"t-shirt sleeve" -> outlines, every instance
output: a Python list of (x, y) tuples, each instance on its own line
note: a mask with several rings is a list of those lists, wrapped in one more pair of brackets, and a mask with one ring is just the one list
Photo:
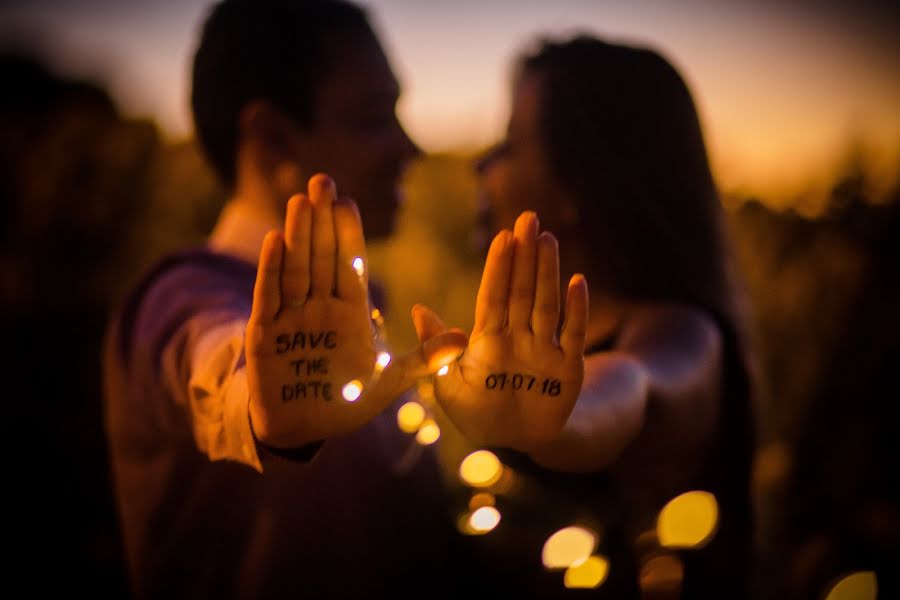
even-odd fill
[[(192, 351), (182, 359), (189, 362), (186, 398), (195, 442), (199, 450), (213, 460), (233, 460), (247, 464), (258, 471), (263, 471), (260, 459), (257, 453), (248, 413), (249, 397), (245, 367), (243, 363), (243, 348), (246, 320), (238, 319), (201, 329), (197, 334)], [(183, 385), (180, 380), (174, 384)]]
[(200, 264), (190, 263), (177, 265), (162, 272), (146, 290), (140, 301), (131, 335), (131, 371), (139, 375), (134, 381), (144, 382), (160, 392), (148, 394), (157, 405), (145, 407), (164, 435), (179, 436), (190, 435), (198, 450), (212, 460), (230, 460), (245, 464), (260, 472), (272, 458), (258, 446), (252, 432), (249, 416), (249, 394), (244, 354), (244, 338), (252, 301), (252, 281), (245, 272), (235, 273), (232, 265), (209, 261)]
[(112, 378), (118, 381), (117, 422), (122, 430), (139, 431), (144, 440), (178, 440), (192, 444), (210, 460), (229, 460), (245, 464), (258, 471), (280, 462), (303, 463), (311, 461), (323, 442), (293, 449), (267, 448), (257, 442), (251, 429), (244, 343), (244, 337), (251, 310), (255, 269), (250, 265), (225, 257), (196, 252), (187, 256), (177, 256), (163, 262), (127, 300), (117, 319), (115, 353), (118, 358), (109, 360)]
[(243, 355), (244, 334), (250, 311), (250, 295), (245, 279), (232, 271), (227, 263), (186, 261), (174, 265), (158, 274), (142, 295), (131, 342), (132, 370), (138, 378), (159, 391), (148, 395), (158, 405), (148, 407), (148, 418), (156, 419), (163, 434), (175, 437), (190, 434), (198, 450), (212, 460), (231, 460), (243, 463), (259, 471), (263, 470), (255, 447), (249, 420), (249, 399)]

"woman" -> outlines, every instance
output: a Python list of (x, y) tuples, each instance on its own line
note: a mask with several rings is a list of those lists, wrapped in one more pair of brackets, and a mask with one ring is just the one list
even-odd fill
[[(506, 319), (498, 318), (510, 350), (528, 345), (517, 341), (516, 302), (530, 297), (533, 318), (523, 326), (536, 337), (540, 281), (552, 280), (555, 273), (540, 266), (557, 252), (551, 235), (539, 234), (536, 215), (521, 211), (536, 211), (544, 227), (558, 235), (561, 271), (584, 274), (591, 284), (583, 379), (561, 377), (563, 394), (578, 381), (578, 390), (548, 415), (547, 403), (516, 401), (510, 391), (505, 411), (484, 409), (497, 403), (497, 375), (541, 370), (542, 360), (518, 351), (496, 351), (496, 340), (485, 340), (477, 318), (467, 351), (449, 374), (436, 380), (437, 396), (448, 415), (464, 433), (482, 444), (515, 448), (554, 477), (560, 472), (583, 474), (574, 487), (590, 495), (598, 490), (584, 474), (606, 480), (621, 509), (614, 525), (627, 545), (609, 563), (616, 569), (647, 545), (644, 535), (666, 499), (696, 488), (715, 494), (719, 511), (718, 533), (704, 549), (683, 553), (683, 590), (688, 597), (727, 592), (731, 598), (746, 590), (750, 540), (749, 472), (751, 455), (751, 381), (737, 291), (732, 281), (722, 226), (722, 215), (693, 101), (681, 77), (666, 60), (649, 50), (608, 44), (585, 36), (560, 43), (548, 42), (520, 62), (506, 140), (479, 162), (479, 171), (496, 229), (502, 229), (491, 248), (479, 295), (507, 304)], [(431, 312), (420, 306), (413, 313), (423, 339), (441, 327)], [(582, 279), (574, 277), (569, 287), (569, 306), (581, 296)], [(566, 328), (555, 345), (565, 353)], [(566, 372), (566, 364), (555, 364), (546, 371)], [(640, 564), (625, 569), (637, 577)]]

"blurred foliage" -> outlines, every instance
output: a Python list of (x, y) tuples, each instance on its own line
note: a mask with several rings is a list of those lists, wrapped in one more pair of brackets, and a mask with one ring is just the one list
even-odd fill
[[(20, 466), (22, 479), (31, 485), (41, 534), (22, 550), (46, 558), (43, 538), (63, 539), (51, 552), (80, 581), (117, 593), (123, 584), (102, 429), (98, 358), (104, 325), (112, 306), (159, 255), (180, 246), (202, 242), (225, 199), (192, 142), (165, 144), (152, 123), (121, 118), (105, 92), (87, 83), (60, 80), (27, 58), (0, 57), (0, 72), (7, 84), (0, 100), (0, 194), (2, 198), (0, 284), (4, 329), (13, 333), (13, 355), (6, 365), (23, 381), (34, 382), (15, 399), (14, 416), (28, 448), (40, 443), (39, 467)], [(755, 481), (760, 515), (761, 595), (804, 594), (863, 556), (877, 561), (897, 550), (900, 537), (897, 479), (898, 393), (893, 364), (900, 356), (900, 268), (900, 189), (878, 204), (869, 200), (864, 169), (852, 160), (834, 188), (827, 210), (814, 219), (790, 212), (775, 213), (754, 199), (729, 200), (728, 222), (738, 265), (751, 299), (754, 341), (764, 381), (759, 413), (761, 450)], [(431, 305), (452, 325), (470, 329), (485, 240), (478, 240), (476, 184), (469, 157), (441, 155), (422, 160), (409, 173), (395, 237), (370, 246), (372, 271), (389, 289), (388, 334), (395, 347), (405, 349), (416, 343), (408, 312), (415, 301)], [(69, 498), (62, 511), (50, 501), (61, 496)]]
[[(0, 228), (0, 302), (4, 331), (10, 335), (5, 372), (14, 377), (15, 401), (11, 402), (14, 446), (24, 450), (11, 468), (27, 491), (27, 519), (16, 525), (30, 528), (20, 547), (19, 561), (35, 568), (36, 590), (72, 582), (117, 596), (124, 595), (125, 581), (108, 475), (101, 400), (100, 353), (103, 330), (112, 307), (162, 251), (201, 241), (216, 216), (223, 197), (192, 144), (165, 145), (152, 122), (121, 119), (106, 92), (90, 83), (61, 80), (27, 57), (0, 56), (0, 74), (6, 86), (0, 101)], [(57, 565), (59, 578), (47, 578), (41, 569), (48, 564)]]

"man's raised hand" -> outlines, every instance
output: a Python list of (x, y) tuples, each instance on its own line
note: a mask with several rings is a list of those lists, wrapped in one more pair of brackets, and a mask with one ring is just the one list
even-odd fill
[(427, 340), (428, 356), (419, 348), (405, 356), (394, 357), (387, 366), (375, 363), (378, 357), (368, 302), (368, 266), (360, 216), (353, 201), (337, 198), (334, 181), (322, 174), (309, 180), (308, 195), (297, 194), (288, 201), (284, 233), (273, 231), (266, 236), (261, 250), (251, 316), (246, 331), (246, 352), (251, 424), (258, 439), (267, 445), (284, 448), (297, 447), (358, 429), (380, 412), (419, 377), (435, 370), (433, 354), (454, 355), (465, 346), (465, 335), (460, 332), (442, 332), (440, 336)]

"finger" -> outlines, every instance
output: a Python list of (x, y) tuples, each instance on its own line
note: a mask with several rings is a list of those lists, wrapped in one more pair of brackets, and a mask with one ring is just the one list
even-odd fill
[(368, 279), (368, 267), (362, 223), (356, 204), (348, 198), (341, 198), (334, 205), (334, 223), (336, 235), (338, 260), (337, 267), (337, 296), (350, 301), (358, 301), (367, 299)]
[(531, 317), (531, 324), (535, 337), (538, 341), (551, 343), (555, 335), (559, 317), (559, 261), (557, 241), (553, 235), (548, 232), (542, 232), (538, 238), (537, 243), (537, 270), (533, 311)]
[(311, 281), (310, 286), (312, 296), (331, 296), (334, 290), (335, 274), (335, 234), (334, 229), (333, 206), (336, 195), (336, 188), (332, 179), (326, 175), (318, 174), (310, 178), (308, 186), (312, 209)]
[(468, 337), (465, 332), (457, 328), (448, 329), (444, 323), (436, 313), (424, 305), (418, 304), (413, 307), (412, 314), (414, 324), (419, 341), (422, 346), (422, 351), (432, 372), (456, 360), (462, 352), (458, 346), (461, 342), (463, 348), (468, 344)]
[(536, 243), (538, 227), (538, 220), (536, 214), (530, 210), (521, 214), (517, 220), (514, 229), (515, 247), (510, 288), (509, 307), (509, 323), (510, 329), (529, 330), (534, 301), (535, 285), (535, 275)]
[(560, 339), (560, 344), (566, 356), (580, 356), (584, 354), (586, 327), (588, 316), (588, 283), (582, 274), (575, 274), (571, 279), (568, 286), (565, 320)]
[(282, 276), (283, 299), (285, 306), (292, 306), (302, 304), (306, 299), (309, 293), (310, 283), (310, 268), (312, 212), (312, 207), (308, 198), (304, 195), (296, 194), (288, 201), (286, 214), (284, 239), (285, 243), (284, 268)]
[(505, 325), (509, 293), (509, 285), (513, 254), (513, 238), (511, 232), (503, 229), (494, 239), (488, 253), (480, 286), (477, 294), (474, 333), (499, 331)]
[(446, 330), (446, 326), (437, 314), (432, 310), (426, 306), (421, 304), (415, 304), (412, 309), (412, 316), (413, 322), (419, 342), (423, 343)]
[(274, 230), (269, 232), (264, 239), (260, 255), (253, 295), (253, 302), (250, 320), (259, 323), (268, 323), (273, 322), (279, 311), (281, 304), (281, 286), (280, 281), (284, 250), (283, 238), (280, 232)]

